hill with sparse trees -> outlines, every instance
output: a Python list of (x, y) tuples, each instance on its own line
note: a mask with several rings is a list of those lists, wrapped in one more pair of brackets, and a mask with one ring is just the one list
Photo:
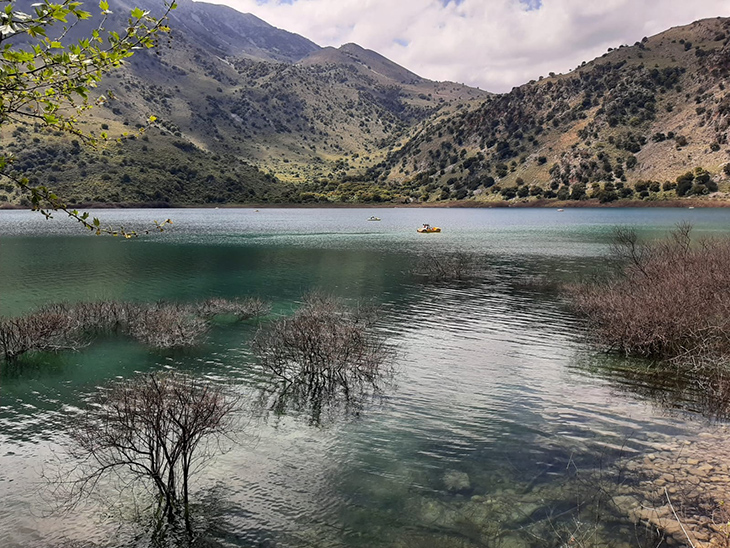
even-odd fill
[(370, 175), (384, 185), (400, 188), (410, 199), (421, 201), (474, 199), (480, 201), (535, 201), (539, 199), (582, 200), (593, 199), (603, 203), (624, 199), (659, 200), (687, 197), (713, 196), (725, 199), (730, 188), (730, 147), (727, 140), (730, 123), (730, 98), (726, 85), (730, 63), (730, 20), (720, 18), (700, 21), (610, 51), (564, 75), (554, 75), (514, 88), (511, 92), (487, 98), (477, 106), (465, 106), (456, 114), (437, 117), (412, 131), (405, 143), (389, 152), (387, 159), (370, 170)]
[[(623, 199), (657, 201), (681, 198), (725, 199), (730, 188), (730, 96), (725, 84), (730, 68), (730, 19), (703, 20), (619, 47), (567, 73), (540, 78), (500, 95), (459, 84), (426, 80), (376, 53), (353, 44), (323, 48), (302, 37), (271, 26), (257, 18), (226, 7), (184, 0), (169, 17), (170, 37), (153, 50), (136, 53), (126, 65), (106, 76), (96, 93), (109, 99), (79, 122), (86, 132), (124, 137), (90, 149), (71, 136), (32, 125), (4, 125), (0, 130), (0, 149), (15, 156), (14, 168), (38, 184), (46, 184), (72, 203), (142, 203), (168, 205), (219, 203), (413, 203), (467, 201), (486, 204), (559, 200), (614, 202)], [(10, 184), (0, 186), (0, 202), (23, 205), (23, 195)], [(122, 12), (137, 1), (117, 0), (112, 10)], [(142, 7), (153, 10), (157, 5), (145, 0)]]

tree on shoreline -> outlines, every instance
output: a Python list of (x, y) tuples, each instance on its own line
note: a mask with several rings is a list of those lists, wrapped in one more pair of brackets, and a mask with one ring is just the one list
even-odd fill
[[(176, 7), (175, 3), (164, 4), (165, 10), (159, 18), (137, 7), (131, 11), (124, 27), (118, 32), (105, 27), (111, 13), (107, 0), (99, 1), (101, 20), (88, 36), (75, 42), (67, 40), (70, 30), (81, 22), (90, 18), (91, 13), (82, 9), (82, 3), (74, 0), (63, 0), (59, 3), (45, 0), (33, 5), (33, 14), (18, 10), (17, 0), (0, 0), (0, 128), (7, 124), (37, 123), (49, 129), (72, 134), (84, 143), (92, 146), (109, 138), (103, 131), (98, 138), (77, 128), (78, 116), (88, 109), (107, 100), (103, 95), (93, 100), (90, 94), (107, 72), (122, 65), (136, 50), (155, 47), (158, 34), (169, 31), (165, 24), (168, 12)], [(98, 218), (90, 219), (89, 214), (70, 209), (61, 198), (43, 185), (32, 185), (28, 178), (13, 170), (12, 155), (0, 153), (0, 181), (6, 179), (27, 194), (33, 209), (50, 218), (53, 211), (62, 211), (93, 232), (129, 236), (133, 233), (102, 227)]]

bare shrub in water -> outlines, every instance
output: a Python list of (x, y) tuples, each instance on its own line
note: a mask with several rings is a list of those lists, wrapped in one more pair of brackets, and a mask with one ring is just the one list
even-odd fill
[(243, 320), (265, 315), (270, 311), (270, 307), (268, 303), (258, 298), (234, 299), (211, 298), (202, 302), (197, 305), (197, 314), (205, 318), (210, 318), (219, 315), (224, 315), (235, 316), (238, 320)]
[(617, 231), (613, 252), (625, 262), (621, 275), (610, 280), (571, 288), (571, 296), (577, 311), (587, 317), (600, 343), (625, 354), (662, 359), (679, 359), (701, 356), (730, 356), (730, 239), (705, 239), (693, 245), (690, 225), (680, 225), (668, 239), (655, 243), (640, 245), (633, 231), (624, 229)]
[(393, 352), (374, 328), (378, 310), (371, 308), (346, 309), (337, 299), (320, 295), (308, 296), (303, 305), (292, 317), (280, 319), (258, 333), (252, 344), (264, 372), (274, 379), (273, 399), (275, 408), (281, 410), (290, 405), (311, 410), (313, 422), (319, 422), (324, 407), (342, 404), (347, 407), (360, 405), (364, 396), (377, 391), (380, 382), (385, 376)]
[(152, 304), (130, 303), (115, 301), (101, 301), (86, 303), (48, 305), (37, 312), (24, 317), (0, 321), (0, 351), (5, 360), (12, 360), (27, 352), (50, 351), (77, 349), (87, 344), (93, 335), (117, 333), (126, 334), (147, 345), (157, 348), (187, 347), (197, 344), (208, 329), (210, 319), (219, 314), (232, 315), (242, 321), (268, 312), (268, 305), (259, 299), (212, 299), (199, 304), (190, 305), (160, 302)]
[(450, 280), (462, 280), (474, 277), (480, 272), (479, 263), (476, 256), (462, 251), (443, 254), (430, 253), (420, 257), (411, 271), (413, 275), (433, 281)]
[(51, 305), (45, 308), (53, 308), (66, 312), (76, 318), (85, 331), (96, 334), (108, 334), (122, 331), (127, 329), (131, 318), (142, 305), (117, 301), (94, 301), (69, 305), (65, 304), (57, 305)]
[(181, 516), (189, 527), (190, 479), (213, 455), (221, 444), (213, 442), (231, 433), (233, 413), (237, 407), (237, 399), (227, 392), (225, 387), (179, 373), (164, 372), (140, 376), (118, 382), (99, 393), (91, 405), (72, 422), (70, 433), (72, 441), (71, 455), (79, 464), (75, 475), (70, 478), (70, 483), (62, 482), (59, 487), (70, 486), (71, 501), (90, 495), (102, 478), (110, 477), (120, 479), (120, 487), (128, 488), (137, 483), (145, 484), (156, 497), (159, 516), (171, 523)]
[(71, 315), (65, 312), (50, 310), (43, 310), (33, 315), (15, 319), (6, 320), (0, 323), (0, 347), (5, 360), (13, 359), (31, 350), (42, 351), (53, 351), (75, 349), (83, 346), (83, 333), (78, 321)]
[(157, 348), (173, 348), (194, 345), (208, 329), (209, 325), (207, 321), (200, 317), (195, 315), (189, 307), (174, 303), (161, 303), (136, 309), (134, 315), (128, 327), (129, 334), (144, 344)]

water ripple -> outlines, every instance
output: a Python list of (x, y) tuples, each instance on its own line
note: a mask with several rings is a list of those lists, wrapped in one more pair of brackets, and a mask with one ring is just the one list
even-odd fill
[[(397, 351), (395, 383), (357, 417), (322, 427), (312, 426), (304, 414), (250, 414), (236, 444), (214, 461), (196, 481), (196, 491), (218, 496), (223, 507), (212, 534), (222, 546), (392, 546), (407, 533), (435, 547), (444, 535), (462, 540), (469, 531), (457, 519), (434, 526), (435, 516), (451, 515), (473, 495), (499, 499), (505, 492), (526, 493), (540, 482), (556, 481), (569, 464), (589, 470), (624, 455), (649, 451), (659, 436), (692, 430), (693, 426), (617, 389), (607, 378), (581, 373), (574, 364), (587, 349), (581, 325), (548, 285), (574, 279), (596, 267), (612, 224), (634, 220), (648, 233), (676, 223), (679, 212), (594, 212), (434, 211), (386, 210), (200, 210), (164, 212), (176, 219), (175, 229), (158, 237), (126, 242), (72, 236), (68, 226), (47, 237), (47, 226), (25, 212), (0, 212), (0, 291), (4, 315), (21, 314), (43, 303), (50, 292), (60, 300), (104, 298), (189, 301), (214, 296), (258, 295), (273, 301), (273, 316), (289, 314), (308, 290), (325, 290), (352, 301), (369, 300), (384, 306), (378, 327)], [(258, 326), (254, 323), (214, 326), (204, 346), (191, 352), (153, 352), (129, 341), (100, 340), (78, 353), (29, 357), (0, 371), (0, 497), (5, 508), (0, 524), (3, 548), (88, 541), (114, 547), (113, 523), (99, 524), (95, 508), (86, 508), (64, 521), (47, 515), (47, 501), (36, 495), (41, 471), (63, 447), (68, 410), (82, 408), (89, 396), (111, 379), (166, 368), (178, 368), (232, 385), (253, 409), (262, 378), (248, 345)], [(477, 278), (465, 281), (423, 281), (411, 273), (414, 264), (425, 255), (458, 250), (476, 254), (484, 265)], [(160, 211), (104, 212), (106, 221), (144, 228)], [(426, 221), (448, 227), (438, 238), (424, 238), (413, 229)], [(706, 230), (730, 219), (730, 211), (707, 214)], [(384, 219), (376, 228), (365, 223), (372, 213)]]

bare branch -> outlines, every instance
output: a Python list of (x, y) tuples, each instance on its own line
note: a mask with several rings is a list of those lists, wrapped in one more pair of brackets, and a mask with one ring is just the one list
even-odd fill
[(238, 399), (223, 386), (176, 372), (164, 372), (140, 376), (119, 382), (101, 391), (89, 407), (73, 421), (69, 433), (74, 443), (69, 452), (78, 464), (76, 477), (72, 478), (70, 501), (77, 501), (93, 492), (101, 479), (117, 473), (131, 484), (142, 483), (150, 486), (155, 494), (160, 513), (170, 524), (181, 517), (189, 524), (189, 503), (191, 475), (213, 456), (214, 448), (221, 445), (206, 442), (229, 435), (232, 425), (232, 416), (238, 406)]
[(332, 297), (314, 294), (307, 297), (302, 307), (293, 317), (280, 319), (258, 333), (252, 343), (264, 373), (272, 377), (272, 383), (265, 388), (263, 395), (273, 409), (281, 412), (290, 407), (309, 411), (312, 422), (320, 423), (323, 410), (341, 408), (346, 412), (356, 411), (366, 398), (379, 392), (381, 382), (388, 378), (393, 351), (373, 327), (378, 314), (374, 308), (361, 307), (350, 311)]

